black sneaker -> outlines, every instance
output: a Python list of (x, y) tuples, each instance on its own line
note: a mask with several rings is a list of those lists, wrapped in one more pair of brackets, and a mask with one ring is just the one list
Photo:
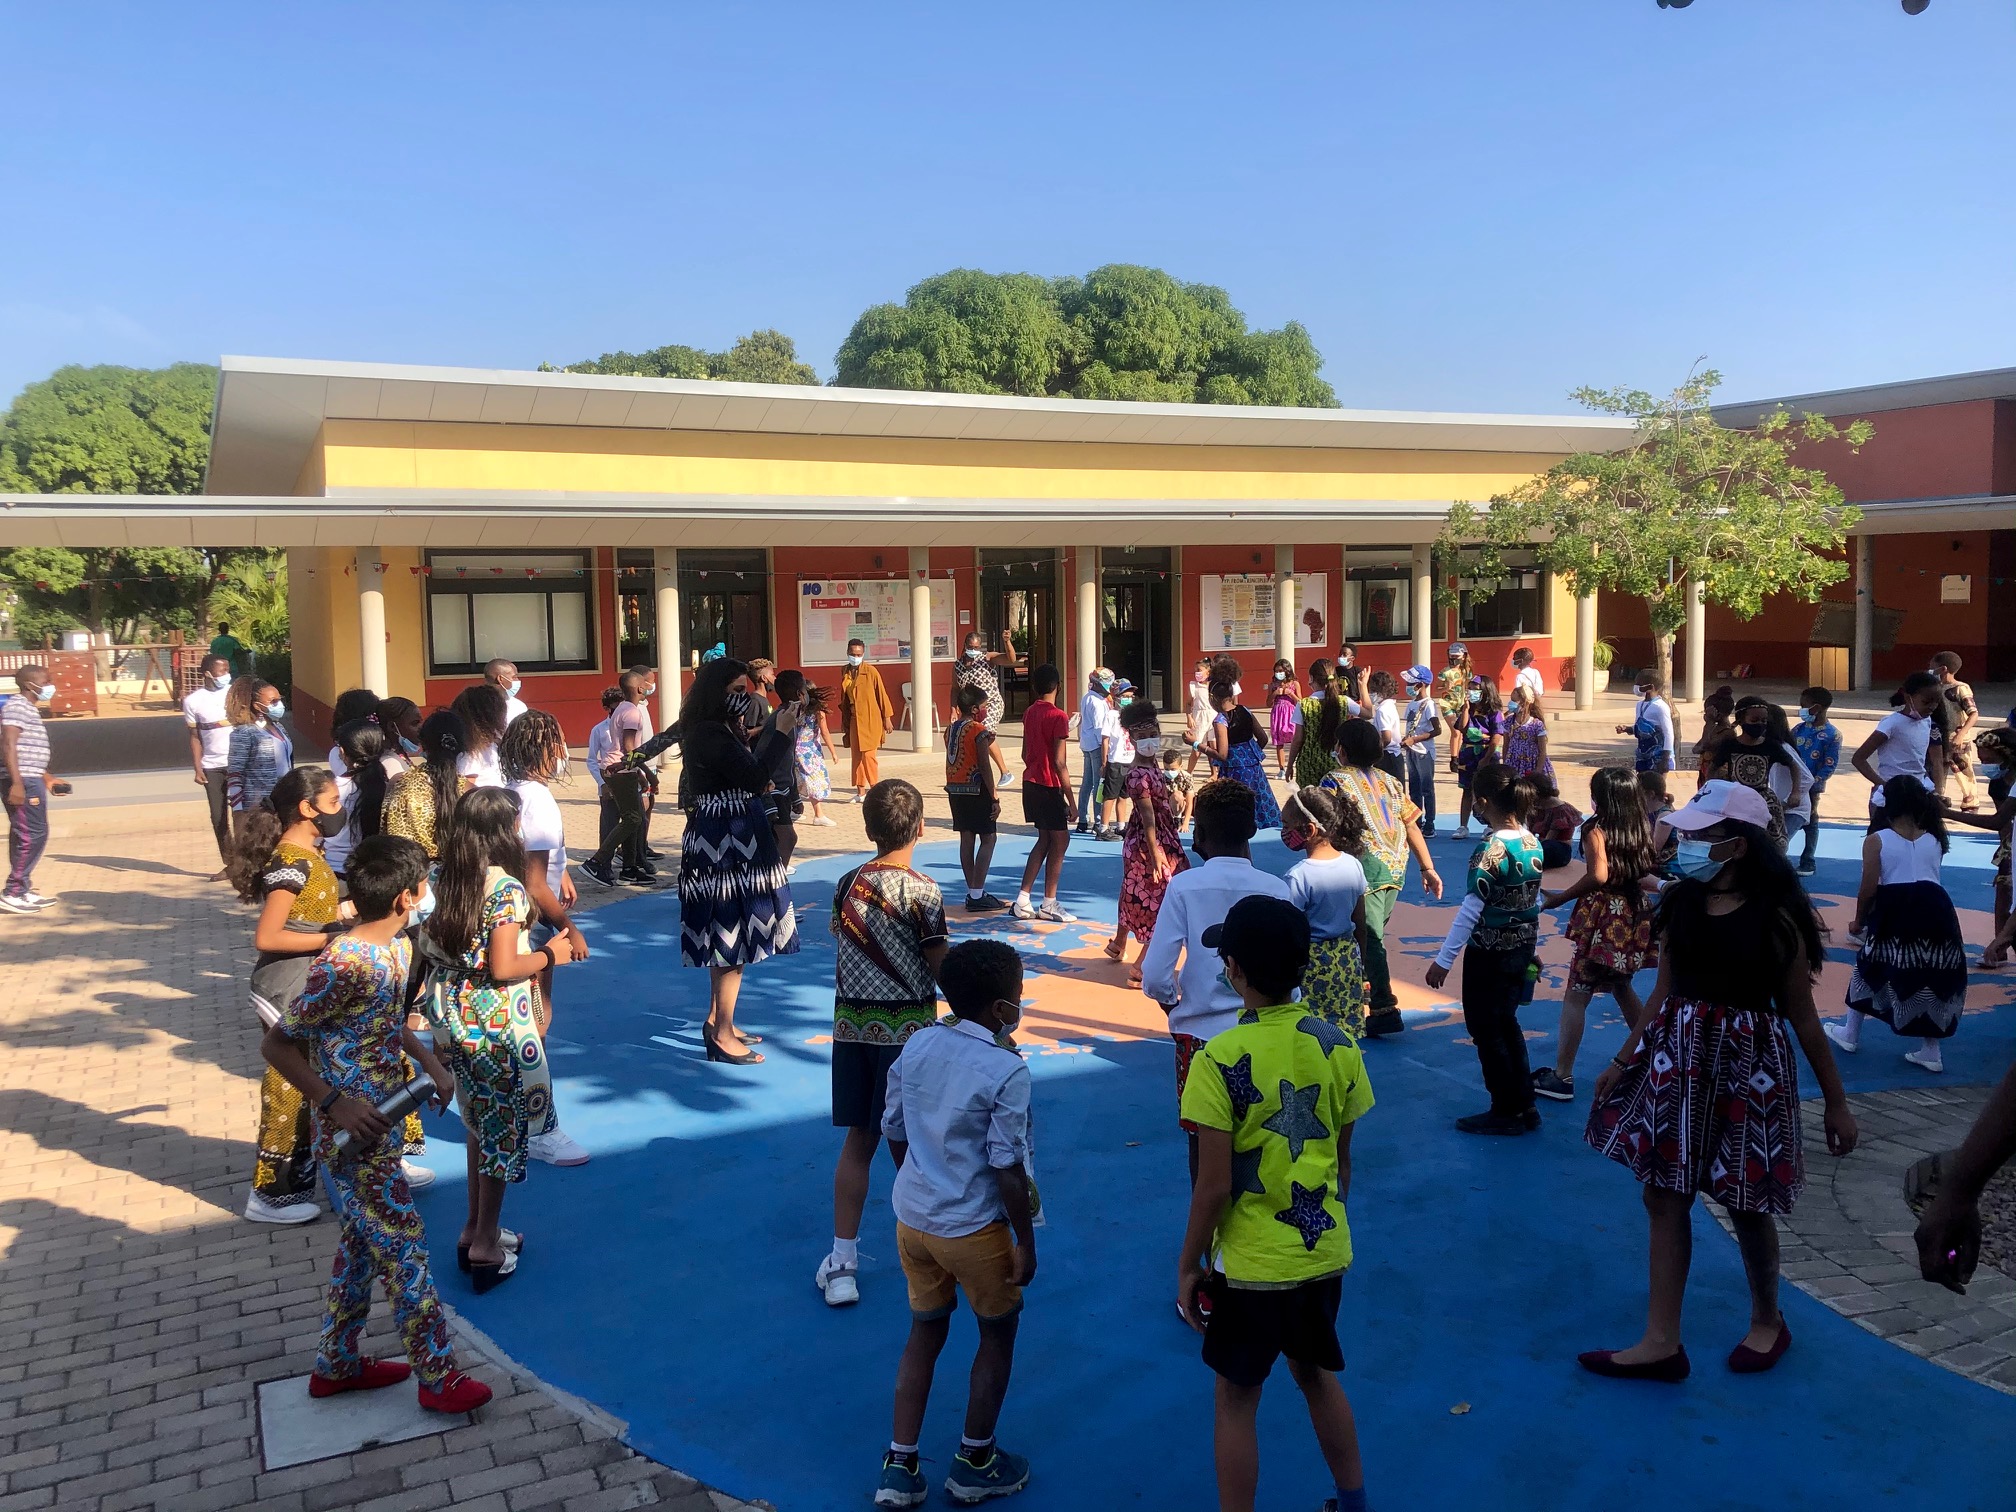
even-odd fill
[(1552, 1066), (1540, 1068), (1532, 1074), (1532, 1087), (1536, 1096), (1562, 1102), (1573, 1101), (1575, 1094), (1573, 1082), (1559, 1076)]
[(591, 858), (580, 863), (580, 870), (593, 880), (606, 887), (613, 887), (617, 885), (617, 877), (609, 863)]
[(1093, 835), (1094, 831), (1091, 825), (1081, 822), (1075, 826), (1073, 833), (1080, 835)]
[(1537, 1109), (1529, 1109), (1523, 1114), (1502, 1114), (1490, 1111), (1457, 1119), (1454, 1124), (1458, 1131), (1470, 1134), (1498, 1136), (1517, 1136), (1538, 1128), (1539, 1124)]
[(1396, 1006), (1372, 1011), (1366, 1019), (1365, 1033), (1367, 1037), (1379, 1037), (1397, 1034), (1404, 1031), (1405, 1025), (1401, 1012)]
[(1102, 829), (1095, 834), (1095, 840), (1107, 842), (1117, 842), (1123, 840), (1124, 830), (1118, 826), (1109, 826)]
[(635, 867), (625, 868), (626, 872), (634, 873), (643, 877), (648, 880), (655, 879), (658, 874), (658, 869), (649, 860), (639, 862)]
[(643, 887), (648, 887), (655, 882), (657, 873), (650, 870), (633, 870), (627, 869), (618, 874), (618, 880), (625, 885)]
[(985, 893), (976, 898), (968, 896), (964, 906), (968, 914), (981, 914), (1005, 911), (1010, 907), (1007, 902), (990, 893)]
[(1802, 877), (1811, 877), (1816, 875), (1817, 868), (1814, 862), (1802, 860), (1796, 867), (1796, 874)]

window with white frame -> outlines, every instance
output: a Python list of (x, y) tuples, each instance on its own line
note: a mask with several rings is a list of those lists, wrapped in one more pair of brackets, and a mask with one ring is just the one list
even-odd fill
[(492, 659), (508, 659), (524, 672), (591, 670), (596, 666), (592, 554), (586, 551), (552, 552), (462, 551), (427, 553), (427, 597), (430, 676), (476, 674)]
[(1353, 643), (1404, 640), (1411, 636), (1412, 569), (1411, 550), (1404, 547), (1387, 550), (1351, 548), (1347, 553), (1344, 606), (1344, 638)]
[(1468, 638), (1511, 638), (1549, 634), (1548, 612), (1549, 608), (1548, 575), (1521, 553), (1507, 557), (1503, 576), (1493, 579), (1462, 579), (1459, 588), (1459, 634)]

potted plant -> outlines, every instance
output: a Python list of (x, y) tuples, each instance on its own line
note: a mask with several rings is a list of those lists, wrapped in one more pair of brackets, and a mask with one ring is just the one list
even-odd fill
[[(1591, 679), (1593, 692), (1600, 693), (1607, 689), (1617, 649), (1610, 640), (1599, 638), (1592, 648), (1593, 673)], [(1575, 662), (1571, 657), (1565, 665), (1563, 682), (1566, 689), (1573, 690), (1575, 683)]]

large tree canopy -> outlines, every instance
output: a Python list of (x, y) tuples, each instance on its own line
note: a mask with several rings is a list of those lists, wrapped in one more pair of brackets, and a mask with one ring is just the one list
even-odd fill
[(1076, 279), (958, 269), (927, 279), (910, 289), (903, 304), (877, 304), (857, 320), (837, 355), (837, 382), (844, 385), (949, 392), (1212, 403), (1335, 407), (1335, 394), (1319, 374), (1322, 359), (1302, 326), (1292, 321), (1278, 331), (1251, 331), (1223, 288), (1183, 283), (1158, 269), (1113, 263)]
[(1839, 427), (1820, 415), (1773, 411), (1748, 429), (1729, 429), (1715, 421), (1710, 404), (1721, 375), (1707, 369), (1664, 398), (1640, 390), (1583, 388), (1572, 396), (1588, 409), (1633, 421), (1634, 442), (1615, 451), (1574, 455), (1479, 509), (1461, 501), (1451, 509), (1438, 550), (1467, 578), (1487, 581), (1504, 576), (1508, 551), (1530, 552), (1540, 565), (1566, 577), (1575, 593), (1614, 592), (1645, 599), (1657, 645), (1660, 675), (1670, 679), (1672, 643), (1695, 592), (1747, 619), (1758, 615), (1767, 597), (1782, 593), (1811, 603), (1848, 572), (1841, 550), (1859, 515), (1821, 470), (1795, 464), (1796, 449), (1837, 440), (1856, 450), (1874, 433), (1866, 420)]
[(798, 360), (793, 339), (772, 328), (745, 334), (726, 352), (709, 352), (689, 346), (673, 344), (639, 353), (620, 351), (566, 366), (562, 371), (574, 373), (712, 380), (736, 382), (810, 385), (819, 383), (814, 368)]
[(200, 492), (207, 459), (217, 371), (207, 364), (183, 363), (160, 369), (67, 366), (21, 391), (0, 420), (0, 491), (172, 494)]

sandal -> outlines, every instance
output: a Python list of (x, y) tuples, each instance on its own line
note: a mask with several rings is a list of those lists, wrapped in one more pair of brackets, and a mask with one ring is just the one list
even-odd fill
[(1129, 973), (1127, 984), (1130, 989), (1137, 990), (1143, 988), (1143, 977), (1140, 969), (1136, 965)]
[(495, 1264), (471, 1263), (471, 1273), (475, 1291), (481, 1296), (508, 1280), (517, 1272), (519, 1256), (516, 1252), (506, 1250), (502, 1261)]
[[(522, 1253), (523, 1243), (523, 1234), (499, 1227), (499, 1246), (510, 1254)], [(470, 1245), (458, 1243), (457, 1248), (458, 1269), (465, 1273), (471, 1272)]]
[(1124, 945), (1117, 938), (1113, 943), (1104, 949), (1104, 955), (1109, 960), (1117, 963), (1123, 959), (1125, 951)]

